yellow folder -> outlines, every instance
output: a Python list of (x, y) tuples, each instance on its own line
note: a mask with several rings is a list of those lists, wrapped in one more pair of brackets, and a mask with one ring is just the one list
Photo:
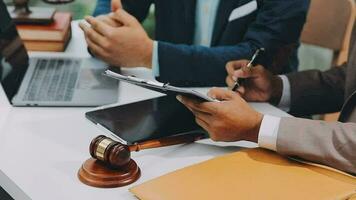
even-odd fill
[(352, 176), (328, 169), (301, 163), (285, 158), (271, 151), (255, 148), (257, 149), (250, 149), (219, 157), (188, 167), (179, 170), (141, 184), (130, 189), (132, 193), (142, 200), (234, 200), (238, 199), (267, 200), (276, 200), (280, 199), (297, 200), (329, 200), (333, 199), (346, 200), (356, 199), (356, 178)]

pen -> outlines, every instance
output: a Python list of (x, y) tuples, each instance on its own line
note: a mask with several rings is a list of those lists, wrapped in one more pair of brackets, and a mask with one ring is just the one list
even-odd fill
[[(250, 61), (247, 65), (246, 67), (249, 69), (253, 67), (253, 64), (256, 59), (261, 51), (264, 51), (264, 48), (259, 48), (259, 50), (258, 48), (252, 57)], [(232, 91), (236, 91), (241, 85), (244, 79), (237, 79), (235, 83), (233, 89), (232, 87)]]

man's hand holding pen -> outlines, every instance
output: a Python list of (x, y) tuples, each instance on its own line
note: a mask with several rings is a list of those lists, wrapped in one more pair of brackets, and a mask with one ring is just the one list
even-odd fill
[(280, 100), (282, 94), (283, 86), (281, 78), (272, 74), (262, 66), (258, 65), (253, 67), (247, 67), (249, 61), (247, 60), (231, 61), (226, 65), (226, 69), (228, 74), (226, 81), (227, 85), (231, 88), (235, 86), (237, 79), (245, 79), (242, 83), (236, 90), (246, 101), (265, 102), (269, 102), (273, 104), (277, 104)]
[(246, 67), (251, 63), (247, 60), (234, 61), (229, 62), (226, 67), (228, 74), (226, 81), (229, 87), (233, 88), (239, 78), (244, 80), (241, 85), (237, 88), (236, 92), (230, 90), (214, 88), (209, 91), (208, 95), (212, 98), (219, 100), (221, 102), (202, 102), (186, 97), (179, 96), (178, 100), (182, 102), (186, 107), (190, 109), (196, 118), (196, 122), (207, 131), (212, 139), (218, 141), (234, 141), (245, 140), (257, 142), (260, 127), (263, 117), (263, 115), (252, 108), (246, 101), (269, 102), (277, 105), (282, 95), (283, 85), (281, 78), (272, 74), (261, 65), (257, 65), (253, 67)]
[(271, 74), (260, 65), (252, 67), (256, 58), (261, 50), (258, 49), (250, 61), (244, 60), (229, 62), (226, 67), (228, 74), (226, 81), (228, 85), (233, 91), (230, 90), (214, 88), (210, 90), (208, 94), (211, 98), (219, 100), (219, 102), (201, 102), (187, 97), (177, 96), (178, 100), (184, 104), (195, 116), (197, 123), (209, 133), (211, 139), (218, 141), (234, 141), (245, 140), (254, 142), (258, 142), (258, 135), (263, 117), (263, 115), (252, 108), (245, 100), (250, 101), (269, 101), (272, 103), (278, 103), (282, 93), (282, 81), (280, 77)]
[[(256, 50), (251, 59), (246, 66), (246, 69), (248, 69), (252, 68), (255, 64), (255, 62), (257, 58), (261, 52), (265, 51), (265, 49), (264, 48), (260, 48)], [(232, 91), (236, 91), (242, 84), (244, 80), (245, 79), (236, 79), (235, 82), (234, 86), (232, 87)]]

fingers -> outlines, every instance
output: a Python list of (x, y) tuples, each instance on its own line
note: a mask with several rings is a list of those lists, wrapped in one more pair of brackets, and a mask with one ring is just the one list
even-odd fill
[(128, 26), (132, 25), (136, 23), (137, 23), (137, 22), (136, 18), (135, 18), (124, 10), (123, 9), (119, 9), (116, 11), (111, 15), (110, 15), (113, 19), (122, 24)]
[(224, 89), (218, 88), (212, 88), (208, 93), (208, 95), (212, 98), (222, 101), (230, 100), (235, 98), (236, 96), (236, 94), (232, 91)]
[(83, 23), (78, 24), (83, 31), (85, 35), (85, 39), (92, 53), (99, 58), (105, 56), (106, 53), (104, 49), (99, 45), (101, 40), (102, 43), (102, 36), (94, 31), (94, 30)]
[(91, 28), (83, 23), (81, 23), (83, 22), (79, 23), (79, 27), (82, 29), (85, 35), (86, 39), (90, 38), (91, 42), (94, 43), (99, 46), (99, 45), (104, 43), (106, 42), (104, 37), (103, 36), (99, 34)]
[(245, 67), (238, 70), (234, 72), (233, 77), (235, 77), (235, 79), (242, 78), (253, 78), (258, 77), (262, 75), (265, 69), (260, 65), (250, 68), (247, 68)]
[(226, 83), (230, 89), (231, 88), (234, 87), (235, 83), (237, 79), (234, 75), (234, 74), (237, 70), (245, 68), (249, 62), (248, 60), (239, 60), (237, 61), (233, 61), (229, 62), (226, 64), (226, 68), (228, 75), (226, 78)]
[(196, 123), (204, 129), (208, 131), (209, 129), (209, 124), (206, 122), (198, 118), (196, 118)]
[(247, 60), (239, 60), (237, 61), (232, 61), (227, 63), (226, 66), (227, 73), (232, 76), (236, 70), (240, 69), (246, 66), (247, 66), (247, 65), (249, 61)]
[(87, 16), (89, 17), (85, 17), (85, 20), (90, 24), (92, 29), (99, 33), (103, 36), (108, 36), (113, 32), (113, 28), (107, 24), (102, 21), (98, 20), (91, 16)]
[(180, 95), (178, 95), (177, 98), (177, 100), (181, 102), (183, 104), (193, 112), (193, 111), (197, 112), (197, 111), (208, 114), (212, 114), (216, 111), (212, 108), (211, 104), (213, 103), (206, 102), (202, 102), (198, 100), (192, 98), (184, 97)]
[(198, 102), (194, 100), (183, 97), (179, 95), (178, 94), (177, 98), (180, 102), (184, 104), (194, 115), (196, 119), (196, 123), (204, 129), (207, 130), (209, 130), (209, 122), (211, 122), (212, 118), (212, 117), (209, 113), (203, 112), (199, 109), (197, 108), (196, 104), (198, 104)]
[(90, 38), (86, 37), (85, 36), (86, 41), (91, 52), (92, 53), (97, 57), (99, 58), (103, 58), (107, 56), (106, 53), (106, 51), (98, 45), (92, 41), (91, 40)]
[(114, 12), (118, 10), (118, 9), (122, 9), (122, 7), (121, 0), (111, 0), (111, 6), (112, 12)]
[(246, 91), (244, 86), (240, 86), (236, 91), (237, 92), (243, 97), (245, 97), (245, 93)]
[(203, 112), (196, 110), (193, 108), (189, 109), (191, 110), (195, 117), (207, 123), (209, 123), (211, 121), (212, 117), (212, 115), (208, 113)]
[(103, 22), (110, 26), (115, 27), (119, 27), (122, 25), (118, 23), (110, 17), (113, 13), (111, 13), (107, 15), (102, 15), (95, 18), (98, 19), (98, 20)]
[(83, 30), (88, 46), (93, 54), (98, 57), (103, 59), (104, 58), (108, 56), (107, 52), (109, 52), (112, 50), (109, 48), (110, 44), (110, 43), (108, 39), (111, 31), (114, 29), (102, 21), (98, 20), (93, 17), (89, 16), (90, 17), (86, 17), (86, 21), (92, 26), (90, 27), (81, 22), (79, 25), (82, 30)]
[(226, 80), (226, 83), (229, 88), (233, 88), (233, 86), (234, 86), (236, 81), (232, 79), (232, 76), (227, 76), (225, 82)]

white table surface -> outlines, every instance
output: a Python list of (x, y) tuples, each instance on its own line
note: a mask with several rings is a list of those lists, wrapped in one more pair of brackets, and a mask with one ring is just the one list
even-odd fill
[[(171, 171), (221, 155), (237, 151), (242, 147), (253, 147), (257, 145), (249, 142), (225, 143), (215, 143), (210, 140), (206, 140), (193, 144), (173, 146), (133, 153), (133, 158), (138, 164), (142, 171), (142, 177), (135, 183), (126, 187), (111, 189), (100, 189), (84, 185), (77, 179), (77, 172), (81, 165), (89, 156), (88, 147), (92, 139), (103, 132), (86, 120), (84, 114), (93, 108), (55, 108), (11, 107), (1, 87), (0, 90), (0, 184), (14, 199), (25, 200), (29, 199), (38, 200), (50, 200), (91, 199), (95, 200), (128, 199), (136, 199), (133, 195), (129, 193), (128, 188)], [(119, 89), (119, 99), (118, 104), (122, 104), (160, 96), (161, 94), (127, 84), (121, 83)], [(73, 37), (66, 52), (59, 55), (72, 55), (83, 57), (89, 57), (82, 34), (74, 21), (73, 26)], [(277, 116), (289, 116), (286, 113), (268, 104), (251, 103), (251, 105), (259, 111)], [(123, 69), (124, 73), (152, 79), (150, 71), (142, 68), (135, 69)], [(43, 55), (49, 53), (31, 53), (31, 55), (39, 54)], [(201, 91), (208, 90), (202, 87)]]

